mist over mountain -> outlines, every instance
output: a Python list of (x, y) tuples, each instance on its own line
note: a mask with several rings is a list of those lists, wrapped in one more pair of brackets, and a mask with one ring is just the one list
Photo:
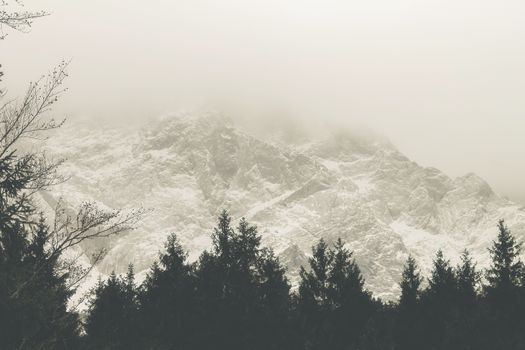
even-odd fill
[(314, 137), (293, 127), (254, 135), (218, 112), (181, 112), (155, 120), (139, 128), (95, 126), (74, 122), (57, 131), (43, 146), (50, 155), (67, 158), (63, 171), (71, 179), (41, 197), (51, 208), (60, 196), (72, 207), (85, 200), (94, 200), (109, 208), (142, 207), (152, 210), (133, 232), (83, 245), (86, 256), (97, 246), (106, 246), (109, 251), (95, 273), (108, 274), (113, 270), (123, 272), (129, 263), (133, 263), (140, 277), (150, 267), (170, 232), (176, 233), (193, 260), (211, 245), (210, 234), (218, 213), (225, 208), (237, 219), (244, 217), (258, 226), (264, 244), (272, 247), (287, 266), (290, 279), (296, 284), (299, 266), (306, 265), (311, 246), (321, 238), (333, 243), (339, 236), (345, 240), (363, 271), (369, 289), (384, 299), (397, 298), (402, 267), (409, 253), (417, 259), (425, 275), (429, 270), (436, 250), (440, 249), (455, 262), (464, 248), (469, 249), (482, 268), (488, 264), (488, 248), (495, 236), (497, 220), (503, 217), (516, 237), (525, 238), (525, 208), (497, 194), (482, 178), (472, 173), (452, 179), (436, 168), (422, 167), (405, 156), (387, 139), (379, 135), (346, 129), (333, 130)]

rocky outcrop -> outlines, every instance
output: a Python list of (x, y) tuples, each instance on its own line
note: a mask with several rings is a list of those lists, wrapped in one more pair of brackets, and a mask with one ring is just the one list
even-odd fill
[(387, 299), (395, 298), (399, 290), (398, 283), (402, 266), (409, 253), (415, 255), (425, 273), (429, 269), (434, 252), (441, 247), (454, 262), (462, 249), (469, 248), (482, 266), (488, 263), (487, 248), (496, 234), (496, 223), (499, 218), (505, 218), (513, 232), (523, 239), (525, 235), (525, 211), (515, 204), (497, 195), (485, 181), (472, 173), (454, 180), (436, 169), (422, 167), (408, 159), (383, 138), (340, 132), (322, 139), (304, 140), (300, 143), (272, 142), (254, 137), (238, 129), (224, 118), (212, 113), (200, 115), (181, 114), (159, 120), (138, 131), (70, 125), (49, 139), (45, 145), (46, 151), (56, 156), (69, 158), (63, 170), (72, 179), (54, 190), (53, 197), (61, 196), (73, 206), (86, 199), (94, 199), (109, 207), (144, 207), (153, 209), (135, 232), (105, 241), (109, 251), (97, 270), (104, 275), (112, 270), (124, 271), (129, 262), (133, 262), (138, 272), (146, 270), (157, 257), (169, 232), (177, 232), (192, 259), (196, 259), (201, 251), (210, 247), (210, 235), (217, 213), (223, 208), (229, 209), (235, 219), (245, 216), (259, 227), (264, 243), (272, 247), (288, 266), (292, 281), (297, 281), (298, 268), (306, 262), (311, 246), (321, 237), (331, 242), (340, 237), (345, 240), (362, 268), (368, 287), (377, 295)]

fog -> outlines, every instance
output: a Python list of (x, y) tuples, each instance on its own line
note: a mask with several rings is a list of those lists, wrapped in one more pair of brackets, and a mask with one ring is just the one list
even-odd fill
[(326, 124), (366, 125), (386, 135), (407, 156), (424, 165), (437, 167), (453, 177), (474, 171), (484, 178), (499, 192), (525, 204), (525, 97), (525, 2), (517, 0), (384, 0), (352, 1), (326, 0), (238, 0), (159, 0), (155, 1), (111, 0), (72, 1), (68, 0), (25, 0), (25, 8), (49, 10), (51, 16), (36, 21), (30, 34), (10, 32), (6, 40), (0, 42), (0, 62), (6, 75), (3, 83), (12, 95), (21, 93), (29, 80), (36, 78), (64, 59), (71, 59), (69, 92), (54, 112), (73, 118), (103, 119), (120, 123), (138, 122), (189, 106), (212, 105), (230, 110), (256, 125), (264, 121), (285, 118), (307, 126)]

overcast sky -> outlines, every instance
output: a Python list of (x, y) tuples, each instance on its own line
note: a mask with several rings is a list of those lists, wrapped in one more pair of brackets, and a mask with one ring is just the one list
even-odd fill
[(26, 9), (47, 9), (52, 15), (36, 22), (30, 34), (11, 33), (0, 45), (0, 61), (6, 74), (4, 82), (12, 95), (22, 91), (27, 81), (41, 75), (64, 58), (72, 60), (68, 85), (70, 90), (56, 111), (72, 117), (100, 118), (122, 122), (149, 118), (182, 108), (209, 103), (230, 103), (254, 118), (285, 115), (307, 124), (325, 121), (332, 123), (365, 124), (388, 136), (406, 155), (423, 165), (437, 167), (453, 177), (474, 171), (484, 178), (499, 192), (525, 204), (525, 2), (521, 0), (256, 0), (150, 0), (25, 0)]

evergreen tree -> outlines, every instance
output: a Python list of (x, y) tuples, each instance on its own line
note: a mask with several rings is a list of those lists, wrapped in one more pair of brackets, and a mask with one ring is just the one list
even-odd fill
[(353, 300), (353, 298), (362, 293), (364, 284), (364, 280), (361, 275), (360, 269), (352, 258), (352, 253), (345, 248), (341, 239), (338, 239), (334, 246), (334, 249), (329, 252), (331, 263), (330, 270), (328, 274), (328, 298), (332, 308), (336, 309), (344, 305)]
[(484, 312), (483, 316), (484, 324), (483, 341), (485, 348), (497, 348), (516, 349), (525, 347), (525, 339), (522, 331), (525, 324), (523, 317), (525, 310), (525, 305), (521, 286), (524, 273), (524, 266), (520, 258), (522, 243), (517, 241), (503, 221), (501, 219), (498, 224), (498, 236), (489, 250), (492, 260), (491, 265), (486, 273), (487, 284), (484, 288)]
[(333, 250), (330, 250), (331, 262), (330, 270), (328, 276), (328, 300), (330, 307), (331, 344), (330, 348), (337, 349), (345, 349), (349, 347), (357, 347), (359, 339), (363, 335), (366, 325), (373, 313), (375, 307), (369, 292), (364, 289), (364, 280), (357, 264), (352, 257), (352, 253), (345, 248), (342, 240), (338, 239), (335, 244)]
[(433, 262), (433, 268), (431, 272), (431, 276), (428, 280), (428, 287), (425, 292), (428, 298), (437, 303), (444, 304), (451, 301), (456, 295), (457, 283), (454, 271), (450, 264), (450, 262), (444, 258), (442, 250), (438, 250), (435, 260)]
[(227, 318), (222, 315), (227, 315), (228, 311), (224, 304), (224, 273), (220, 266), (218, 259), (212, 252), (204, 251), (200, 256), (195, 270), (196, 298), (196, 319), (199, 320), (201, 332), (200, 336), (196, 338), (197, 348), (207, 349), (226, 341), (222, 328), (227, 326)]
[(424, 327), (423, 333), (428, 345), (428, 349), (441, 349), (450, 347), (451, 335), (448, 331), (451, 325), (455, 323), (458, 316), (458, 312), (457, 283), (454, 271), (450, 264), (449, 260), (445, 259), (441, 250), (438, 251), (434, 260), (430, 278), (428, 278), (428, 286), (423, 295), (422, 305), (423, 309), (423, 317), (421, 321)]
[(256, 265), (260, 249), (261, 237), (257, 232), (257, 228), (248, 223), (245, 218), (241, 218), (237, 230), (234, 241), (237, 264), (238, 269), (245, 275), (249, 275), (250, 269), (253, 269)]
[(489, 250), (493, 262), (487, 272), (487, 279), (489, 283), (487, 287), (487, 292), (503, 298), (505, 297), (520, 285), (524, 274), (524, 266), (519, 257), (521, 252), (522, 244), (521, 242), (518, 243), (502, 219), (498, 224), (499, 233), (497, 239), (493, 242), (493, 246)]
[(423, 337), (420, 336), (421, 332), (421, 325), (419, 321), (420, 316), (420, 287), (422, 280), (415, 260), (412, 256), (408, 256), (402, 274), (402, 279), (400, 283), (401, 294), (395, 315), (395, 321), (392, 326), (393, 332), (393, 337), (397, 346), (396, 349), (413, 350), (420, 349), (425, 343)]
[(57, 273), (58, 263), (56, 257), (49, 256), (45, 248), (49, 231), (42, 216), (34, 228), (25, 229), (17, 223), (10, 229), (3, 229), (0, 239), (3, 254), (0, 255), (0, 328), (4, 334), (0, 339), (1, 347), (26, 349), (40, 347), (61, 349), (74, 346), (77, 342), (79, 325), (77, 315), (67, 311), (67, 302), (73, 292), (67, 288), (68, 273)]
[(233, 323), (238, 323), (238, 329), (240, 334), (239, 344), (246, 344), (238, 346), (245, 347), (254, 346), (258, 340), (255, 330), (260, 322), (258, 318), (258, 297), (259, 279), (257, 265), (261, 257), (260, 244), (261, 238), (258, 233), (256, 227), (251, 225), (242, 217), (236, 231), (234, 231), (232, 242), (232, 251), (233, 265), (227, 268), (226, 273), (229, 277), (227, 282), (230, 287), (229, 292), (225, 299), (226, 304), (231, 314)]
[[(66, 258), (67, 253), (88, 239), (117, 233), (129, 228), (138, 217), (136, 212), (127, 216), (120, 215), (118, 211), (108, 212), (99, 209), (90, 202), (82, 205), (75, 218), (68, 216), (60, 205), (56, 207), (51, 228), (47, 226), (43, 217), (38, 215), (38, 208), (33, 200), (34, 194), (50, 189), (55, 184), (64, 180), (57, 172), (62, 161), (51, 161), (42, 153), (36, 152), (34, 147), (24, 153), (20, 143), (25, 138), (40, 138), (44, 132), (59, 128), (63, 122), (45, 118), (44, 114), (58, 101), (63, 91), (62, 83), (67, 76), (67, 63), (61, 63), (47, 76), (29, 84), (26, 94), (21, 98), (2, 102), (0, 109), (0, 209), (0, 349), (69, 349), (78, 347), (79, 323), (78, 315), (73, 311), (68, 311), (68, 301), (75, 291), (75, 287), (85, 276), (76, 263), (76, 258)], [(28, 29), (33, 19), (43, 16), (44, 12), (14, 11), (0, 9), (0, 30), (4, 26), (19, 30)], [(0, 7), (8, 5), (4, 0)], [(5, 96), (0, 93), (0, 100)]]
[(476, 269), (476, 265), (473, 261), (468, 251), (464, 250), (461, 255), (461, 261), (455, 269), (457, 284), (457, 306), (458, 313), (456, 319), (451, 322), (448, 328), (448, 333), (447, 337), (450, 349), (479, 349), (483, 345), (478, 341), (481, 337), (480, 328), (481, 326), (480, 321), (478, 302), (479, 304), (478, 291), (481, 275)]
[(323, 307), (328, 307), (328, 277), (333, 257), (330, 253), (328, 246), (324, 240), (321, 238), (316, 246), (312, 247), (312, 257), (308, 259), (310, 270), (308, 271), (302, 266), (300, 271), (301, 281), (299, 288), (299, 295), (301, 299), (307, 302), (314, 302)]
[(256, 327), (256, 341), (252, 348), (254, 349), (269, 350), (290, 349), (293, 345), (293, 337), (291, 333), (290, 304), (290, 285), (286, 276), (286, 270), (281, 264), (271, 249), (264, 249), (261, 253), (261, 257), (257, 263), (258, 275), (257, 298), (259, 305), (256, 315), (260, 320)]
[(476, 270), (476, 265), (473, 261), (468, 251), (464, 250), (461, 255), (461, 262), (456, 269), (456, 275), (459, 301), (460, 305), (468, 310), (474, 307), (476, 303), (478, 295), (478, 289), (481, 279), (481, 273)]
[(260, 304), (265, 311), (274, 315), (280, 318), (286, 318), (289, 310), (290, 300), (290, 285), (287, 277), (286, 276), (286, 270), (281, 264), (279, 260), (271, 249), (263, 249), (262, 256), (257, 265), (259, 278), (258, 291)]
[(214, 233), (212, 234), (212, 238), (214, 250), (214, 253), (218, 258), (223, 266), (228, 269), (232, 267), (235, 263), (233, 259), (234, 251), (234, 239), (235, 233), (231, 225), (231, 218), (227, 211), (223, 210), (219, 216), (217, 225), (214, 229)]
[(140, 321), (143, 332), (142, 347), (157, 349), (186, 348), (190, 346), (194, 336), (195, 318), (194, 312), (195, 304), (195, 293), (193, 269), (191, 265), (186, 262), (187, 254), (179, 243), (175, 234), (171, 234), (165, 245), (165, 252), (160, 255), (160, 264), (154, 264), (143, 285), (139, 296), (140, 304)]
[(138, 295), (137, 291), (137, 287), (135, 281), (135, 274), (133, 264), (129, 263), (128, 268), (124, 282), (126, 299), (128, 300), (129, 304), (136, 304)]
[(262, 338), (261, 324), (269, 323), (267, 316), (271, 314), (267, 303), (271, 301), (274, 307), (283, 302), (276, 297), (282, 297), (282, 290), (273, 294), (267, 289), (268, 283), (272, 283), (272, 287), (286, 289), (287, 282), (277, 260), (268, 257), (260, 247), (260, 237), (255, 226), (249, 225), (245, 219), (241, 219), (236, 231), (231, 227), (231, 218), (226, 211), (222, 211), (220, 215), (212, 236), (213, 244), (213, 251), (203, 253), (200, 258), (196, 270), (197, 292), (200, 308), (200, 318), (212, 314), (204, 319), (206, 330), (206, 335), (200, 338), (202, 347), (214, 346), (232, 349), (257, 348), (269, 340)]
[(402, 274), (402, 280), (400, 284), (401, 294), (399, 304), (400, 308), (408, 312), (412, 312), (414, 311), (420, 296), (420, 292), (419, 288), (422, 281), (415, 259), (411, 256), (409, 256), (404, 267)]
[(311, 270), (301, 269), (301, 282), (299, 288), (297, 311), (302, 332), (305, 336), (303, 342), (305, 346), (314, 349), (356, 347), (360, 337), (364, 332), (365, 326), (373, 312), (375, 307), (370, 294), (364, 288), (364, 281), (359, 268), (352, 258), (352, 254), (344, 247), (344, 243), (339, 239), (335, 244), (333, 249), (329, 249), (326, 243), (321, 239), (317, 245), (312, 248), (313, 256), (309, 260)]
[(138, 328), (137, 321), (137, 315), (138, 309), (136, 298), (136, 291), (134, 283), (134, 274), (131, 264), (125, 278), (120, 278), (113, 271), (106, 282), (100, 280), (92, 292), (92, 296), (90, 300), (89, 313), (86, 322), (85, 327), (87, 335), (86, 346), (90, 349), (139, 349), (137, 333)]
[(330, 267), (333, 258), (329, 252), (329, 248), (325, 241), (321, 239), (318, 244), (312, 247), (312, 256), (309, 260), (309, 271), (301, 266), (300, 277), (301, 278), (298, 291), (297, 314), (300, 332), (303, 337), (302, 342), (304, 347), (310, 349), (319, 349), (326, 345), (330, 338), (330, 326), (328, 318), (329, 309), (328, 288), (328, 276), (330, 271)]
[(36, 214), (36, 209), (28, 193), (28, 188), (38, 188), (39, 181), (44, 181), (49, 174), (37, 166), (35, 155), (18, 156), (15, 151), (8, 151), (4, 144), (0, 143), (0, 348), (17, 348), (26, 349), (40, 347), (54, 347), (59, 349), (76, 344), (78, 333), (78, 319), (76, 314), (67, 312), (67, 301), (74, 291), (67, 286), (68, 272), (60, 270), (59, 261), (60, 255), (51, 253), (47, 247), (51, 235), (42, 215), (38, 218)]

